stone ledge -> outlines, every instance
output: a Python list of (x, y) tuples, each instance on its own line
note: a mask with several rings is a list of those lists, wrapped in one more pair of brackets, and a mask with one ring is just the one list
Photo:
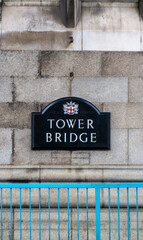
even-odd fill
[(0, 165), (0, 182), (24, 182), (60, 182), (97, 182), (136, 182), (143, 181), (143, 165), (137, 166), (125, 166), (121, 165), (120, 167), (116, 166), (110, 166), (106, 165), (104, 166), (100, 165), (95, 167), (96, 166), (72, 166), (68, 165), (63, 167), (63, 166), (35, 166), (26, 165), (22, 166), (4, 165)]

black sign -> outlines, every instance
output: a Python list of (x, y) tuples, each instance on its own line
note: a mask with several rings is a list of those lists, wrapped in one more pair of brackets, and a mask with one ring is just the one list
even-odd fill
[(86, 100), (74, 97), (68, 97), (66, 98), (62, 98), (55, 101), (50, 104), (40, 113), (32, 113), (32, 149), (35, 150), (47, 150), (45, 149), (54, 150), (110, 150), (110, 113), (102, 113), (92, 104)]

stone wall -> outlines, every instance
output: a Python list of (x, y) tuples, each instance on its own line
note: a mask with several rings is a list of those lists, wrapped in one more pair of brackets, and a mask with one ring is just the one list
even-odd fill
[[(37, 209), (33, 209), (31, 216), (32, 222), (31, 228), (32, 230), (32, 239), (39, 240), (39, 213)], [(104, 209), (101, 213), (101, 240), (109, 238), (108, 214), (108, 210)], [(79, 227), (80, 239), (86, 240), (87, 238), (86, 209), (80, 209), (80, 213), (79, 218), (80, 222)], [(51, 209), (51, 239), (58, 239), (58, 214), (57, 209)], [(111, 213), (111, 239), (118, 240), (118, 215), (116, 210), (112, 208)], [(70, 211), (70, 239), (71, 240), (77, 239), (77, 213), (75, 209)], [(121, 239), (128, 239), (128, 235), (127, 228), (128, 230), (127, 219), (127, 214), (123, 209), (120, 213), (120, 235)], [(47, 209), (42, 209), (41, 214), (42, 222), (41, 220), (42, 228), (41, 235), (41, 239), (48, 239), (49, 235), (48, 226), (48, 214)], [(64, 208), (60, 213), (61, 217), (61, 225), (60, 223), (61, 231), (61, 239), (65, 240), (68, 239), (68, 227), (67, 223), (68, 219), (67, 216), (67, 212)], [(20, 216), (19, 209), (14, 209), (13, 214), (14, 224), (13, 239), (17, 240), (20, 239)], [(29, 223), (29, 213), (28, 209), (23, 209), (23, 222), (22, 239), (26, 240), (29, 239), (30, 233), (29, 226), (28, 221)], [(95, 216), (94, 209), (90, 209), (89, 212), (89, 239), (95, 240)], [(136, 212), (132, 209), (130, 212), (130, 239), (132, 240), (136, 239)], [(4, 235), (3, 236), (5, 240), (9, 239), (10, 233), (10, 214), (7, 214), (8, 210), (9, 209), (5, 209), (4, 213), (4, 227), (3, 231)], [(142, 227), (142, 216), (139, 222), (139, 237), (141, 238), (143, 232)], [(139, 211), (139, 214), (142, 215), (142, 211)]]
[[(81, 19), (75, 29), (68, 29), (64, 27), (58, 14), (59, 1), (18, 1), (4, 0), (0, 25), (0, 138), (0, 182), (16, 183), (36, 182), (118, 182), (143, 181), (143, 74), (143, 66), (142, 41), (143, 25), (139, 16), (137, 3), (105, 3), (94, 3), (83, 1)], [(74, 96), (83, 98), (91, 102), (102, 112), (111, 112), (111, 151), (31, 151), (31, 112), (39, 112), (47, 106), (53, 100), (67, 96)], [(4, 239), (10, 239), (10, 190), (3, 190), (3, 227)], [(22, 193), (22, 223), (23, 239), (29, 239), (29, 193), (26, 188)], [(108, 191), (101, 189), (101, 219), (102, 239), (108, 238)], [(127, 239), (127, 191), (123, 188), (120, 192), (120, 214), (121, 238)], [(41, 189), (41, 201), (42, 239), (48, 238), (48, 190)], [(118, 239), (117, 189), (111, 191), (111, 239)], [(39, 196), (38, 190), (32, 190), (32, 239), (38, 239), (39, 229), (38, 207)], [(76, 203), (77, 198), (76, 191), (70, 190), (70, 240), (76, 239), (77, 233)], [(136, 233), (136, 192), (134, 188), (129, 192), (130, 208), (129, 224), (130, 228), (130, 240), (135, 239)], [(52, 239), (58, 239), (57, 196), (57, 190), (51, 190), (51, 233)], [(86, 191), (79, 189), (80, 223), (80, 239), (86, 239)], [(13, 239), (19, 239), (19, 221), (19, 190), (13, 190), (13, 207), (12, 211), (13, 227)], [(62, 239), (67, 239), (67, 190), (61, 190), (60, 206)], [(89, 190), (89, 239), (95, 239), (95, 193)], [(142, 237), (142, 201), (143, 191), (139, 189), (139, 233)]]
[[(143, 71), (143, 58), (142, 53), (120, 52), (94, 52), (38, 51), (7, 51), (1, 50), (0, 55), (0, 80), (1, 84), (0, 93), (0, 112), (1, 116), (0, 127), (1, 142), (0, 149), (0, 157), (1, 169), (4, 169), (0, 177), (2, 181), (11, 181), (15, 178), (17, 181), (24, 178), (25, 181), (73, 181), (77, 180), (86, 181), (142, 181), (142, 171), (143, 163), (142, 159), (143, 151), (142, 145), (143, 137), (143, 122), (142, 118), (143, 100), (143, 81), (142, 77)], [(58, 98), (71, 95), (84, 98), (90, 101), (98, 107), (100, 111), (107, 112), (111, 112), (111, 151), (31, 151), (31, 112), (40, 111), (49, 103)]]
[(120, 3), (116, 2), (97, 2), (92, 0), (92, 2), (86, 1), (82, 2), (82, 12), (80, 20), (76, 28), (67, 28), (62, 24), (60, 8), (57, 4), (57, 1), (41, 0), (32, 1), (24, 0), (4, 0), (2, 12), (1, 35), (2, 33), (1, 44), (1, 48), (9, 50), (80, 50), (87, 51), (85, 50), (96, 51), (142, 51), (143, 47), (143, 43), (142, 39), (143, 35), (143, 23), (139, 15), (138, 3), (134, 3), (134, 0)]

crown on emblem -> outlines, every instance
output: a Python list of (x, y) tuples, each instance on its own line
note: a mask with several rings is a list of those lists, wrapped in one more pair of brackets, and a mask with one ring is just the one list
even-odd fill
[(79, 105), (74, 102), (71, 101), (71, 102), (68, 103), (68, 102), (65, 104), (63, 104), (63, 108), (64, 114), (66, 114), (71, 115), (78, 114), (79, 109)]

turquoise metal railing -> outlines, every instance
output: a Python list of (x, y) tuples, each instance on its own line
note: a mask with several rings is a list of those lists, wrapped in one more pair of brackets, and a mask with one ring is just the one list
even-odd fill
[(130, 211), (129, 198), (129, 192), (130, 188), (134, 188), (136, 192), (136, 226), (137, 232), (136, 239), (139, 240), (139, 216), (138, 211), (139, 207), (138, 198), (138, 189), (143, 187), (143, 183), (100, 183), (93, 183), (69, 184), (65, 183), (65, 184), (56, 183), (50, 184), (43, 183), (39, 184), (0, 184), (1, 204), (0, 203), (1, 219), (1, 240), (3, 240), (3, 231), (4, 233), (3, 224), (3, 190), (8, 189), (10, 190), (10, 239), (13, 240), (13, 227), (12, 216), (13, 200), (14, 196), (13, 193), (13, 189), (19, 189), (19, 196), (20, 218), (20, 240), (22, 240), (22, 193), (23, 189), (29, 189), (29, 239), (32, 240), (32, 232), (31, 213), (32, 209), (31, 200), (31, 195), (32, 189), (39, 189), (39, 199), (38, 207), (39, 215), (39, 240), (41, 240), (41, 228), (42, 230), (41, 221), (41, 189), (48, 189), (48, 197), (47, 195), (48, 203), (48, 221), (49, 221), (47, 225), (49, 234), (49, 240), (51, 240), (51, 200), (50, 195), (51, 189), (58, 189), (58, 240), (60, 240), (62, 232), (60, 225), (60, 199), (61, 201), (60, 192), (61, 189), (66, 189), (67, 191), (67, 221), (68, 240), (70, 240), (70, 196), (69, 198), (70, 189), (75, 189), (77, 194), (76, 204), (77, 206), (76, 210), (77, 212), (77, 240), (83, 240), (80, 238), (79, 219), (79, 189), (86, 189), (86, 227), (87, 225), (86, 239), (89, 240), (89, 221), (88, 223), (89, 217), (89, 189), (95, 190), (95, 223), (96, 227), (95, 234), (95, 240), (101, 240), (101, 220), (100, 216), (101, 214), (100, 197), (101, 193), (101, 189), (108, 189), (108, 209), (109, 231), (109, 240), (111, 240), (111, 189), (117, 189), (117, 200), (118, 222), (118, 240), (122, 239), (121, 238), (120, 229), (120, 189), (126, 189), (127, 197), (127, 236), (128, 240), (130, 239), (130, 232), (129, 215)]

